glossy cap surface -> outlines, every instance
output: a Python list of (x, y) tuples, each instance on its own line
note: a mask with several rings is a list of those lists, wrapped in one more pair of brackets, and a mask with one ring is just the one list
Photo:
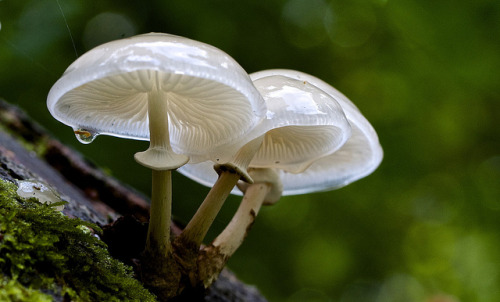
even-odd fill
[(352, 133), (350, 138), (341, 148), (332, 154), (322, 158), (311, 164), (304, 172), (296, 174), (279, 171), (284, 187), (284, 195), (302, 194), (317, 191), (331, 190), (345, 186), (372, 173), (381, 163), (383, 156), (383, 151), (380, 145), (377, 134), (369, 122), (361, 113), (357, 107), (343, 94), (327, 83), (318, 78), (308, 74), (293, 70), (278, 69), (258, 72), (251, 75), (252, 79), (264, 78), (271, 76), (284, 76), (289, 77), (312, 84), (330, 95), (340, 104), (352, 128)]
[[(278, 171), (284, 187), (284, 195), (306, 193), (314, 191), (333, 189), (346, 184), (352, 177), (345, 178), (345, 174), (334, 174), (357, 164), (350, 153), (359, 153), (365, 156), (371, 156), (371, 151), (359, 128), (352, 129), (343, 111), (343, 108), (334, 97), (309, 82), (284, 75), (276, 75), (272, 74), (259, 77), (251, 75), (254, 82), (266, 101), (268, 109), (267, 117), (261, 125), (266, 131), (263, 145), (250, 165), (251, 168), (272, 168)], [(217, 178), (215, 173), (211, 170), (210, 163), (206, 162), (200, 164), (184, 166), (180, 169), (181, 173), (207, 186), (211, 186)], [(330, 162), (325, 162), (325, 172), (318, 168), (316, 163), (330, 157), (335, 158)], [(358, 149), (368, 148), (368, 151)], [(333, 156), (343, 150), (338, 156)], [(238, 194), (236, 190), (232, 192)], [(356, 138), (352, 139), (355, 134)]]
[(175, 152), (187, 154), (195, 160), (204, 160), (208, 158), (229, 157), (239, 147), (238, 143), (244, 137), (264, 118), (266, 110), (264, 101), (241, 66), (228, 55), (215, 47), (189, 39), (168, 34), (150, 33), (103, 44), (87, 52), (70, 65), (63, 75), (50, 90), (47, 103), (48, 109), (55, 118), (81, 132), (90, 134), (94, 137), (101, 134), (144, 140), (149, 140), (147, 107), (148, 93), (155, 89), (168, 104), (169, 133), (172, 147)]
[(351, 134), (350, 126), (340, 105), (328, 94), (314, 86), (306, 82), (283, 76), (271, 76), (257, 79), (253, 78), (255, 85), (265, 100), (268, 107), (266, 117), (258, 130), (265, 133), (263, 142), (258, 152), (250, 163), (250, 167), (261, 168), (275, 168), (294, 173), (302, 172), (314, 161), (339, 149), (349, 138)]

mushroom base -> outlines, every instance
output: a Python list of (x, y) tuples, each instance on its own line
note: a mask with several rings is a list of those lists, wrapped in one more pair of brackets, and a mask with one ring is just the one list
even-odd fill
[(182, 289), (180, 287), (182, 274), (179, 269), (179, 266), (171, 253), (167, 255), (159, 254), (155, 253), (155, 248), (144, 251), (141, 257), (141, 279), (144, 285), (156, 295), (159, 301), (168, 301), (181, 293)]

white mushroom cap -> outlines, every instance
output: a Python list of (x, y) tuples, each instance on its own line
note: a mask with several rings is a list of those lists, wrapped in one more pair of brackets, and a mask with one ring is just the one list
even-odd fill
[(265, 133), (263, 142), (259, 150), (250, 163), (249, 167), (258, 168), (275, 168), (294, 173), (302, 172), (313, 162), (319, 158), (332, 153), (342, 146), (351, 137), (351, 130), (341, 106), (328, 94), (314, 86), (306, 82), (283, 76), (273, 76), (254, 79), (254, 84), (266, 101), (267, 109), (266, 118), (256, 130)]
[[(351, 136), (339, 150), (331, 154), (316, 160), (304, 171), (300, 173), (290, 173), (280, 169), (278, 171), (284, 188), (283, 195), (307, 194), (311, 192), (337, 189), (368, 175), (376, 169), (382, 160), (383, 152), (378, 140), (377, 134), (371, 125), (352, 102), (340, 92), (325, 82), (313, 76), (298, 71), (277, 69), (263, 71), (251, 74), (251, 78), (258, 84), (258, 79), (270, 79), (274, 77), (277, 81), (281, 81), (285, 76), (314, 85), (334, 98), (341, 105), (350, 124), (352, 131)], [(204, 162), (194, 165), (188, 165), (181, 168), (181, 172), (192, 179), (206, 186), (211, 186), (217, 178), (209, 163)], [(239, 191), (233, 189), (232, 193), (242, 195)]]
[[(254, 83), (265, 99), (268, 109), (267, 117), (256, 130), (265, 132), (263, 144), (248, 167), (253, 168), (272, 168), (293, 175), (304, 171), (315, 161), (336, 151), (344, 145), (351, 135), (351, 128), (340, 106), (334, 98), (310, 83), (285, 76), (270, 76), (255, 79)], [(210, 163), (206, 162), (182, 167), (179, 171), (194, 180), (208, 186), (212, 185), (217, 178), (215, 174), (210, 167)], [(232, 193), (238, 193), (234, 189)]]
[(155, 89), (159, 90), (161, 98), (168, 101), (168, 117), (170, 142), (175, 152), (188, 155), (193, 162), (209, 159), (230, 157), (237, 149), (252, 137), (246, 137), (265, 115), (266, 110), (264, 101), (241, 66), (228, 55), (215, 47), (185, 38), (167, 34), (151, 33), (106, 43), (90, 50), (70, 65), (63, 75), (50, 90), (47, 103), (48, 109), (55, 118), (73, 128), (79, 136), (88, 142), (97, 135), (102, 134), (144, 140), (149, 140), (148, 117), (148, 93)]
[(283, 195), (303, 194), (316, 191), (332, 190), (349, 184), (370, 174), (378, 167), (382, 160), (383, 156), (383, 151), (380, 145), (377, 134), (371, 125), (352, 102), (340, 92), (325, 82), (311, 75), (302, 72), (291, 70), (277, 69), (275, 70), (267, 70), (255, 73), (251, 75), (252, 80), (272, 76), (286, 76), (310, 83), (324, 91), (336, 99), (343, 109), (352, 129), (352, 133), (351, 137), (339, 150), (332, 154), (316, 161), (304, 172), (297, 174), (293, 174), (282, 171), (279, 171), (284, 187), (284, 191)]
[(360, 128), (352, 125), (352, 136), (339, 150), (332, 154), (316, 161), (304, 171), (302, 173), (294, 174), (279, 170), (279, 172), (284, 188), (283, 195), (291, 195), (304, 194), (312, 192), (338, 189), (366, 176), (372, 173), (379, 165), (384, 155), (377, 139), (376, 145), (373, 141), (373, 137), (367, 137)]

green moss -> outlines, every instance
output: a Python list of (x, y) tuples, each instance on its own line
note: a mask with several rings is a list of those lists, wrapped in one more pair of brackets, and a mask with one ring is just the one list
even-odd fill
[[(104, 243), (82, 226), (86, 226), (98, 233), (101, 231), (98, 226), (78, 219), (71, 219), (54, 210), (53, 206), (39, 203), (36, 199), (24, 199), (19, 197), (16, 192), (17, 187), (10, 183), (0, 180), (0, 271), (8, 280), (12, 280), (30, 290), (20, 291), (28, 295), (31, 289), (48, 290), (70, 297), (72, 301), (155, 301), (154, 297), (134, 278), (132, 269), (110, 256)], [(1, 286), (0, 291), (0, 296), (9, 294), (9, 287)], [(20, 287), (10, 284), (11, 289)]]
[(38, 290), (31, 289), (24, 286), (17, 281), (18, 280), (8, 279), (4, 277), (0, 277), (0, 301), (25, 302), (48, 302), (52, 301), (52, 296), (43, 293)]

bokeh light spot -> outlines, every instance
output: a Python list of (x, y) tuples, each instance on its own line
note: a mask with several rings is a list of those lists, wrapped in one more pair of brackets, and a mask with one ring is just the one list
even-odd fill
[(95, 17), (89, 20), (86, 25), (83, 36), (83, 43), (86, 49), (90, 49), (96, 46), (110, 41), (127, 37), (134, 35), (136, 32), (136, 25), (125, 15), (112, 12), (105, 12), (95, 16)]
[(300, 278), (298, 283), (308, 287), (328, 288), (332, 288), (341, 280), (351, 267), (352, 263), (352, 258), (350, 253), (347, 249), (346, 244), (337, 240), (328, 237), (324, 234), (316, 234), (304, 243), (295, 255), (295, 267), (296, 272), (294, 275)]
[(376, 302), (399, 302), (397, 301), (414, 302), (425, 301), (425, 297), (426, 295), (425, 290), (421, 284), (414, 278), (412, 276), (404, 274), (395, 274), (385, 280), (381, 287), (379, 294), (377, 296)]
[(279, 202), (274, 205), (267, 210), (267, 215), (263, 216), (259, 219), (265, 220), (274, 229), (284, 231), (303, 229), (310, 224), (305, 221), (310, 218), (311, 212), (311, 202), (307, 200), (308, 196), (287, 196), (282, 198)]
[(338, 6), (332, 5), (329, 11), (333, 11), (334, 21), (331, 27), (326, 28), (332, 42), (342, 47), (355, 47), (363, 45), (373, 34), (377, 27), (377, 19), (370, 5), (357, 5), (353, 2), (346, 2), (346, 5)]
[(498, 254), (491, 246), (495, 239), (489, 235), (483, 234), (478, 234), (474, 232), (460, 238), (454, 246), (454, 254), (453, 261), (455, 274), (461, 282), (460, 288), (464, 292), (475, 293), (476, 299), (473, 301), (495, 301), (498, 293), (499, 275), (499, 259)]
[(327, 3), (322, 0), (289, 0), (284, 6), (282, 12), (282, 22), (283, 32), (291, 43), (300, 48), (306, 48), (313, 47), (318, 45), (328, 38), (325, 26), (332, 23), (332, 16), (327, 4)]

